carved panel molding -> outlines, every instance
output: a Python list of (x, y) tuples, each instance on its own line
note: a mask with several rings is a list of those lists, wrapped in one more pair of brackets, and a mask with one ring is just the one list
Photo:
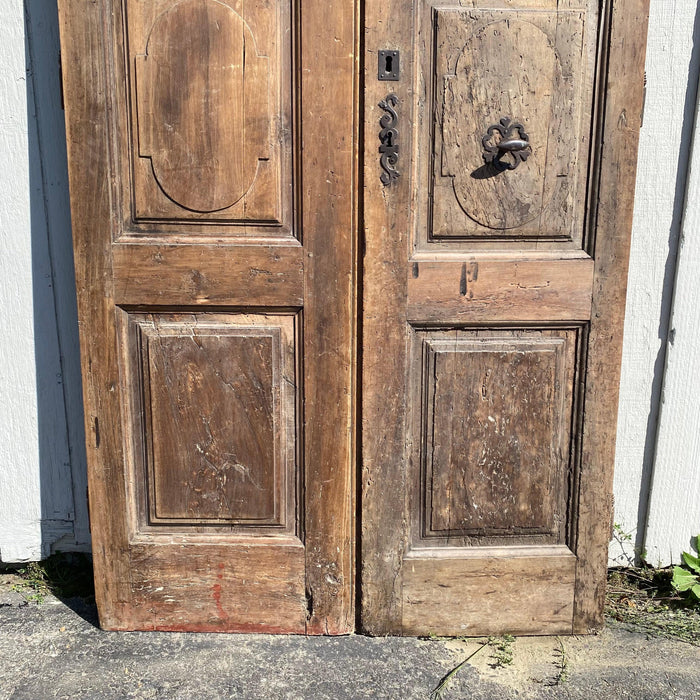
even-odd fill
[(248, 533), (271, 531), (295, 532), (296, 455), (295, 436), (295, 319), (294, 315), (194, 314), (122, 314), (127, 380), (131, 396), (129, 411), (134, 426), (133, 469), (138, 530), (160, 528), (194, 531), (204, 526), (233, 528)]
[(291, 5), (260, 3), (246, 5), (237, 0), (159, 0), (147, 3), (136, 0), (123, 0), (126, 93), (130, 122), (130, 149), (123, 153), (124, 162), (129, 162), (133, 180), (124, 200), (136, 229), (145, 232), (168, 232), (167, 223), (177, 222), (185, 236), (206, 232), (200, 224), (221, 223), (218, 235), (290, 235), (293, 188), (292, 159), (292, 98)]
[[(268, 160), (270, 125), (268, 99), (269, 58), (258, 55), (253, 34), (239, 14), (228, 6), (213, 0), (183, 0), (159, 17), (150, 32), (145, 55), (136, 55), (137, 110), (140, 157), (150, 158), (154, 175), (163, 192), (179, 206), (199, 212), (212, 212), (231, 207), (247, 193), (256, 178), (258, 160)], [(206, 55), (201, 52), (201, 46), (209, 47)]]
[(570, 427), (573, 407), (576, 330), (532, 330), (418, 331), (415, 349), (421, 359), (421, 389), (416, 395), (416, 442), (421, 445), (419, 486), (420, 522), (416, 540), (454, 546), (497, 544), (511, 538), (534, 543), (564, 543), (567, 511)]
[[(427, 207), (429, 240), (438, 242), (516, 240), (580, 241), (586, 190), (590, 112), (584, 105), (591, 96), (592, 75), (591, 58), (595, 39), (586, 35), (586, 10), (479, 10), (444, 6), (431, 8), (433, 52), (424, 54), (425, 74), (432, 77), (432, 109), (425, 112), (432, 143), (429, 178), (432, 203)], [(507, 144), (503, 152), (498, 150), (499, 135), (491, 130), (486, 144), (483, 137), (491, 126), (502, 124), (504, 119), (519, 126), (527, 141), (518, 151), (506, 155), (504, 151), (519, 144)], [(485, 158), (486, 147), (497, 150), (495, 158)]]

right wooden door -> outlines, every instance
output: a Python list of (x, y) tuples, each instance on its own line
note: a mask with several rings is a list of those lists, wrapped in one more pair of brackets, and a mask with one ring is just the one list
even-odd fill
[(588, 1), (584, 0), (367, 0), (365, 22), (365, 96), (362, 425), (362, 541), (361, 592), (363, 629), (372, 633), (475, 635), (507, 632), (524, 634), (584, 632), (601, 624), (611, 517), (615, 425), (637, 137), (641, 117), (647, 0)]

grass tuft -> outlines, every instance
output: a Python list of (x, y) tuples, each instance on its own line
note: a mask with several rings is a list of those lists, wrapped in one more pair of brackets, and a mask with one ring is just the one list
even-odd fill
[(23, 566), (9, 565), (0, 565), (0, 574), (12, 574), (20, 579), (13, 585), (12, 589), (25, 595), (28, 601), (39, 603), (43, 603), (47, 595), (51, 594), (59, 598), (73, 598), (78, 597), (88, 600), (94, 599), (94, 586), (92, 564), (91, 558), (87, 555), (80, 553), (58, 553), (41, 562), (31, 562)]
[(700, 610), (685, 598), (680, 596), (671, 584), (673, 573), (672, 569), (654, 569), (649, 567), (609, 569), (605, 612), (608, 617), (641, 630), (649, 635), (683, 641), (700, 647)]

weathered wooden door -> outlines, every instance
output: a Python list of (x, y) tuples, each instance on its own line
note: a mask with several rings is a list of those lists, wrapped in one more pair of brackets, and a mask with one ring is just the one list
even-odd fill
[(353, 628), (353, 341), (356, 7), (353, 2), (205, 0), (59, 0), (61, 37), (89, 468), (90, 501), (97, 598), (101, 624), (108, 629), (237, 630), (343, 634)]
[(617, 395), (638, 128), (641, 120), (646, 0), (367, 0), (365, 22), (364, 219), (362, 525), (361, 603), (363, 628), (373, 633), (427, 634), (556, 633), (584, 632), (601, 624), (609, 534)]
[(102, 626), (113, 629), (241, 630), (340, 633), (353, 629), (355, 281), (362, 274), (362, 617), (364, 629), (377, 633), (581, 632), (600, 624), (610, 515), (617, 386), (644, 46), (645, 0), (605, 2), (366, 0), (364, 20), (364, 156), (362, 262), (355, 266), (358, 3), (243, 3), (238, 0), (59, 0), (97, 591)]

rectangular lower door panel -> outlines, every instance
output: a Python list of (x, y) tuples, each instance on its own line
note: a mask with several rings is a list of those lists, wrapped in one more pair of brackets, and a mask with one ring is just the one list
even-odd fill
[(500, 544), (564, 543), (571, 474), (570, 441), (576, 362), (576, 330), (512, 330), (482, 329), (478, 330), (423, 330), (415, 332), (413, 347), (416, 364), (422, 363), (411, 372), (414, 379), (413, 427), (415, 499), (410, 511), (414, 514), (412, 543), (416, 546), (440, 546)]
[(125, 407), (132, 422), (132, 480), (137, 532), (165, 530), (174, 532), (222, 530), (242, 534), (298, 533), (298, 497), (302, 476), (297, 467), (298, 401), (297, 356), (298, 314), (191, 313), (122, 313), (125, 383), (130, 389), (130, 405)]

